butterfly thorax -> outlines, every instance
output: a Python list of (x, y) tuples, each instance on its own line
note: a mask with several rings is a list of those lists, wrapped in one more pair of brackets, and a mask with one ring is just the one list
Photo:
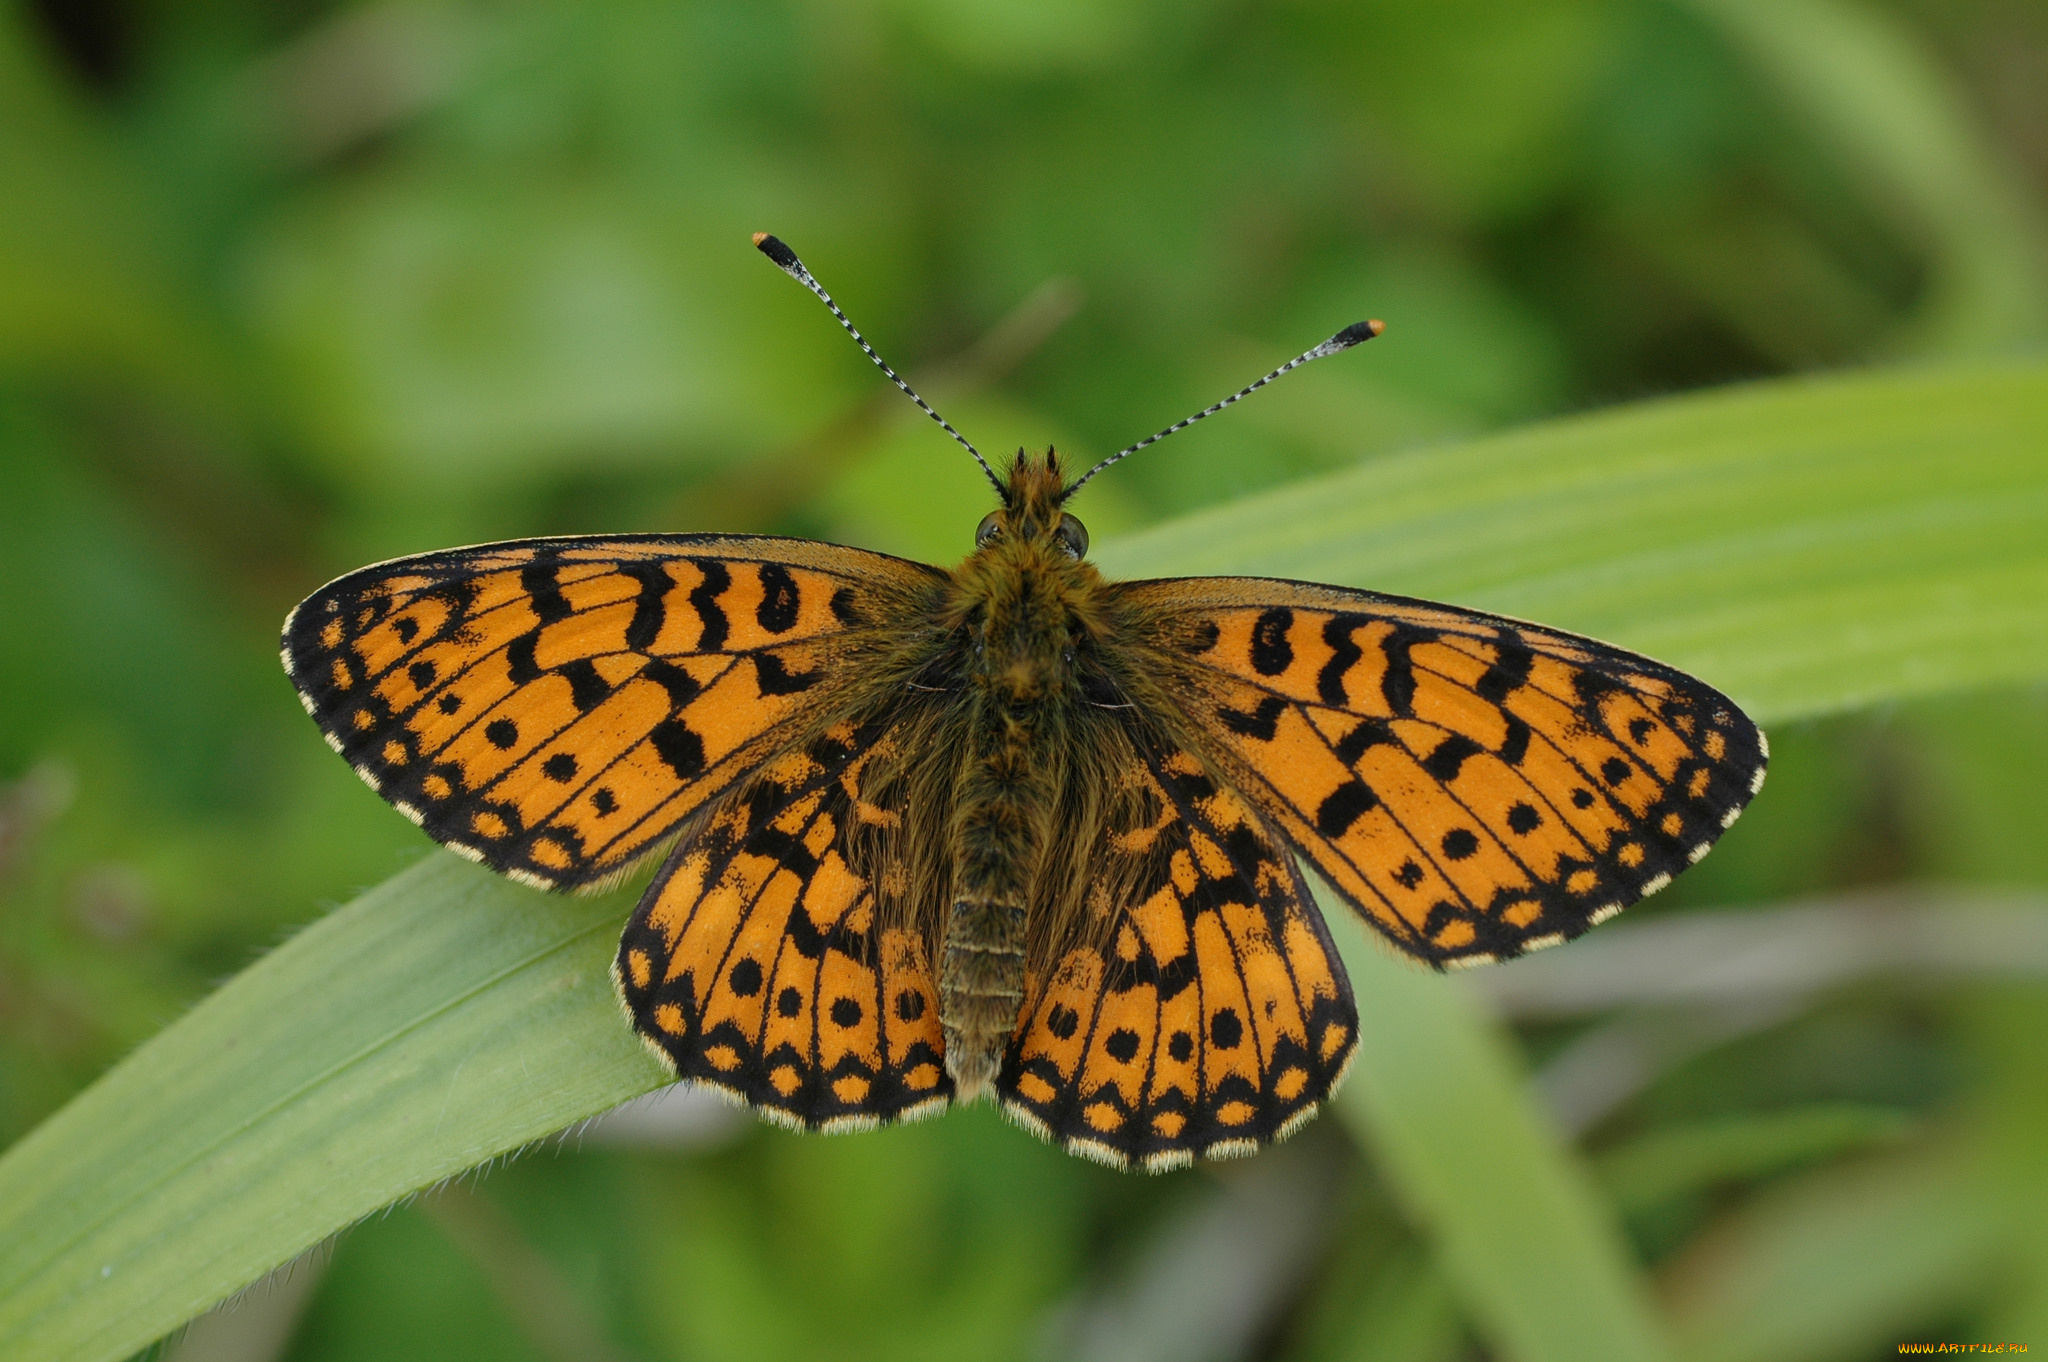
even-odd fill
[(948, 631), (963, 642), (958, 689), (967, 733), (949, 830), (953, 883), (941, 945), (940, 997), (948, 1066), (961, 1099), (972, 1099), (994, 1079), (1023, 1003), (1031, 910), (1048, 849), (1066, 830), (1057, 826), (1073, 774), (1069, 769), (1076, 714), (1085, 704), (1085, 672), (1107, 614), (1106, 583), (1075, 551), (1077, 525), (1062, 532), (1059, 465), (1050, 450), (1043, 461), (1021, 455), (1013, 467), (1003, 506), (984, 525), (978, 548), (954, 574), (946, 606)]

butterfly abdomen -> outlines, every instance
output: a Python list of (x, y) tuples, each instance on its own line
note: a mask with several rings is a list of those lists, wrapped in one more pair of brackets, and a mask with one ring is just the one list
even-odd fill
[(976, 709), (970, 756), (956, 793), (951, 836), (955, 880), (941, 948), (940, 1003), (948, 1066), (961, 1101), (971, 1100), (995, 1080), (1003, 1051), (1015, 1029), (1024, 998), (1028, 907), (1046, 839), (1043, 814), (1054, 805), (1056, 753), (1048, 749), (1044, 703), (1009, 703), (984, 691), (967, 702)]

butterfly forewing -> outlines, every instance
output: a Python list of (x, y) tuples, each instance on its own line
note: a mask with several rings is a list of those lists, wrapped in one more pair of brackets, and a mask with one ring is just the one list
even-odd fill
[(1766, 757), (1762, 733), (1726, 698), (1687, 675), (1610, 646), (1484, 614), (1340, 588), (1249, 578), (1133, 583), (1121, 588), (1157, 620), (1154, 654), (1203, 750), (1354, 905), (1400, 949), (1440, 965), (1503, 958), (1574, 936), (1658, 888), (1708, 849), (1761, 785)]
[(546, 888), (598, 883), (630, 867), (767, 753), (828, 676), (835, 642), (866, 620), (898, 614), (944, 578), (937, 570), (870, 553), (798, 540), (721, 536), (534, 540), (434, 553), (366, 568), (331, 583), (300, 606), (285, 624), (283, 657), (309, 712), (362, 777), (437, 840), (502, 872)]
[(1172, 1167), (1206, 1156), (1246, 1153), (1287, 1133), (1309, 1116), (1342, 1075), (1356, 1042), (1356, 1014), (1338, 957), (1308, 899), (1291, 857), (1238, 796), (1212, 782), (1201, 762), (1185, 751), (1134, 753), (1130, 778), (1149, 788), (1142, 815), (1104, 831), (1097, 857), (1105, 880), (1132, 885), (1129, 901), (1116, 906), (1103, 944), (1075, 942), (1055, 953), (1030, 996), (997, 1086), (1010, 1114), (1074, 1152), (1117, 1166)]
[(641, 901), (623, 936), (617, 967), (620, 989), (639, 1030), (681, 1077), (714, 1085), (785, 1123), (808, 1129), (848, 1128), (937, 1112), (949, 1101), (953, 1086), (945, 1071), (936, 987), (923, 942), (914, 932), (877, 922), (875, 866), (897, 863), (902, 811), (874, 806), (861, 788), (866, 759), (892, 742), (884, 726), (836, 725), (802, 751), (779, 756), (681, 845)]

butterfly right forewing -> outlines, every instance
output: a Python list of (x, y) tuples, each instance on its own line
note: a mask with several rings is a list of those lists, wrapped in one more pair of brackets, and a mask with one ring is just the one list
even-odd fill
[(1692, 677), (1609, 645), (1478, 612), (1342, 588), (1260, 579), (1197, 579), (1123, 584), (1118, 589), (1156, 621), (1151, 656), (1207, 760), (1230, 775), (1344, 897), (1400, 949), (1439, 965), (1499, 959), (1575, 936), (1666, 883), (1710, 847), (1760, 787), (1767, 755), (1762, 733), (1725, 697)]

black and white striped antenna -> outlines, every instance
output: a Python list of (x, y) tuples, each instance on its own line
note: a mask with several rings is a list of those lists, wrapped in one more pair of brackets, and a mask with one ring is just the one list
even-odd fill
[(752, 239), (757, 248), (780, 268), (806, 287), (824, 303), (847, 332), (876, 366), (927, 415), (936, 422), (956, 441), (970, 453), (1000, 495), (1005, 491), (1004, 484), (978, 450), (901, 378), (874, 350), (796, 255), (784, 242), (769, 233), (755, 233)]
[(1375, 319), (1352, 324), (1322, 343), (1291, 360), (1233, 394), (1192, 415), (1177, 422), (1103, 460), (1061, 491), (1062, 502), (1100, 472), (1126, 457), (1227, 408), (1281, 376), (1309, 362), (1353, 347), (1381, 334), (1384, 329), (1383, 323)]

